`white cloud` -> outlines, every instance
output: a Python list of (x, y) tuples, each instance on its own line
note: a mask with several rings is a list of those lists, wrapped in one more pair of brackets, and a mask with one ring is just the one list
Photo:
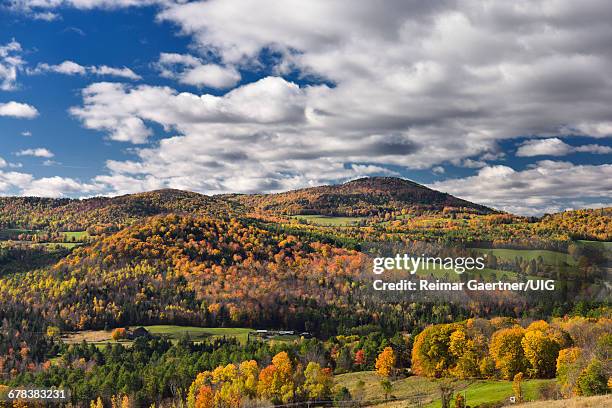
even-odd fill
[(28, 70), (28, 74), (40, 74), (48, 72), (58, 73), (68, 75), (82, 75), (91, 74), (101, 76), (114, 76), (128, 79), (137, 80), (142, 78), (127, 67), (119, 68), (115, 68), (104, 65), (100, 66), (83, 66), (75, 62), (68, 60), (56, 65), (52, 65), (45, 63), (40, 63), (33, 69)]
[(89, 183), (83, 183), (75, 179), (62, 177), (50, 177), (36, 178), (31, 174), (11, 171), (7, 172), (0, 170), (0, 195), (19, 195), (26, 196), (61, 197), (72, 196), (75, 194), (98, 193), (102, 187), (98, 185)]
[(444, 174), (445, 172), (445, 171), (444, 167), (440, 166), (435, 166), (432, 168), (432, 172), (435, 174)]
[(45, 158), (51, 158), (55, 156), (52, 152), (45, 148), (33, 148), (31, 149), (26, 149), (19, 151), (14, 154), (17, 156), (29, 156)]
[(17, 172), (5, 172), (0, 170), (0, 193), (5, 194), (9, 194), (22, 186), (28, 185), (33, 179), (33, 176), (29, 174)]
[(14, 40), (4, 45), (0, 45), (0, 90), (12, 90), (16, 88), (17, 84), (17, 74), (18, 72), (24, 64), (24, 62), (21, 56), (22, 50), (20, 43)]
[(522, 143), (515, 154), (520, 157), (529, 157), (545, 155), (558, 156), (562, 156), (577, 152), (582, 152), (598, 154), (608, 154), (612, 153), (612, 147), (593, 144), (589, 145), (573, 146), (568, 144), (557, 138), (551, 138), (547, 139), (540, 139), (528, 140)]
[[(95, 83), (83, 90), (84, 106), (71, 108), (71, 113), (82, 120), (87, 128), (109, 131), (111, 139), (136, 143), (143, 143), (152, 133), (151, 129), (147, 128), (143, 121), (157, 122), (168, 129), (193, 129), (199, 126), (206, 127), (218, 124), (227, 124), (242, 123), (244, 127), (248, 124), (286, 124), (303, 121), (305, 117), (304, 106), (304, 91), (294, 84), (275, 77), (270, 77), (234, 90), (221, 97), (206, 94), (200, 96), (189, 93), (179, 93), (168, 87), (143, 86), (133, 87), (117, 83)], [(268, 101), (265, 105), (262, 100)]]
[(6, 167), (8, 166), (8, 162), (1, 157), (0, 158), (0, 168)]
[(29, 137), (33, 135), (32, 134), (30, 131), (25, 131), (21, 132), (21, 135), (25, 137)]
[(549, 139), (544, 139), (530, 140), (523, 142), (517, 150), (516, 155), (520, 157), (527, 157), (543, 155), (563, 156), (571, 153), (572, 147), (558, 138), (551, 138)]
[(468, 168), (481, 168), (487, 166), (487, 163), (483, 160), (475, 160), (467, 158), (468, 159), (456, 160), (452, 160), (451, 162), (456, 165), (461, 167)]
[(0, 103), (0, 116), (5, 116), (19, 118), (31, 119), (38, 116), (38, 112), (36, 108), (30, 105), (13, 101), (5, 103)]
[(612, 147), (593, 144), (589, 145), (574, 146), (574, 150), (577, 152), (583, 152), (597, 154), (611, 154), (612, 152)]
[(32, 18), (36, 20), (51, 21), (52, 21), (56, 20), (60, 18), (60, 15), (56, 13), (50, 12), (35, 12), (37, 13), (32, 13)]
[(563, 129), (567, 133), (576, 133), (580, 135), (585, 135), (593, 137), (608, 137), (612, 136), (612, 121), (601, 120), (603, 121), (599, 121), (585, 122), (579, 123), (574, 126), (568, 126)]
[(121, 77), (134, 80), (138, 80), (142, 78), (130, 69), (126, 67), (120, 68), (109, 67), (104, 65), (96, 67), (88, 67), (92, 72), (97, 75), (105, 75)]
[(582, 203), (579, 207), (588, 207), (593, 200), (609, 200), (612, 189), (612, 164), (596, 165), (575, 165), (569, 162), (549, 161), (539, 161), (529, 168), (518, 172), (510, 167), (501, 165), (484, 167), (476, 175), (463, 178), (446, 180), (430, 184), (431, 188), (459, 196), (466, 199), (512, 212), (528, 215), (559, 211)]
[(21, 187), (20, 195), (31, 196), (54, 197), (61, 197), (77, 193), (84, 194), (82, 193), (94, 192), (98, 190), (97, 186), (93, 184), (85, 184), (77, 181), (71, 178), (67, 178), (55, 176), (31, 180), (25, 187)]
[(85, 67), (72, 61), (65, 61), (61, 63), (56, 65), (51, 65), (44, 63), (38, 64), (37, 67), (30, 73), (54, 72), (69, 75), (83, 75), (88, 71)]
[(201, 87), (209, 87), (219, 89), (226, 89), (234, 86), (240, 81), (241, 77), (240, 73), (233, 67), (226, 67), (215, 64), (209, 64), (205, 63), (200, 59), (190, 55), (169, 53), (162, 53), (156, 65), (164, 77), (176, 79), (181, 83)]

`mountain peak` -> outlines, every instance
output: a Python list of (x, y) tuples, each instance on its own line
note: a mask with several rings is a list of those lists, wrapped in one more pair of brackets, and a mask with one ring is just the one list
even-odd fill
[(406, 179), (395, 177), (364, 177), (341, 184), (320, 186), (273, 194), (262, 194), (247, 196), (237, 198), (247, 206), (259, 211), (281, 214), (297, 215), (314, 214), (337, 215), (371, 215), (389, 211), (405, 209), (411, 209), (441, 211), (446, 207), (461, 208), (480, 213), (490, 213), (495, 211), (489, 208), (463, 200), (448, 194), (433, 190), (427, 187)]

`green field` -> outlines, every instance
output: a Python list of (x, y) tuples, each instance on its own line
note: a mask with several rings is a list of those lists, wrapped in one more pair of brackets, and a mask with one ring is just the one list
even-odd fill
[(361, 221), (367, 219), (364, 217), (339, 217), (320, 215), (300, 215), (296, 216), (292, 216), (293, 219), (298, 220), (304, 220), (311, 224), (323, 226), (352, 226), (356, 225)]
[[(483, 381), (476, 381), (460, 392), (465, 396), (467, 405), (474, 406), (485, 403), (498, 402), (508, 400), (513, 394), (511, 381), (481, 380)], [(535, 401), (538, 397), (538, 387), (542, 384), (556, 381), (550, 380), (534, 379), (536, 380), (524, 380), (523, 385), (524, 401)], [(441, 401), (438, 400), (427, 407), (436, 408), (441, 407)]]
[(612, 242), (596, 241), (580, 240), (576, 241), (576, 242), (582, 245), (596, 248), (601, 250), (608, 251), (612, 251)]
[(67, 242), (71, 242), (74, 238), (75, 241), (85, 240), (83, 239), (89, 238), (89, 235), (87, 231), (73, 231), (69, 232), (63, 232), (64, 238)]
[[(438, 380), (418, 376), (414, 376), (393, 381), (393, 387), (391, 393), (393, 401), (384, 402), (384, 392), (380, 384), (380, 377), (373, 371), (343, 374), (335, 376), (336, 384), (347, 387), (353, 396), (362, 394), (364, 403), (371, 405), (390, 407), (401, 407), (422, 405), (433, 408), (440, 407)], [(459, 380), (454, 383), (457, 390), (466, 396), (468, 406), (475, 406), (479, 404), (504, 401), (512, 395), (512, 381), (480, 380)], [(535, 400), (538, 396), (538, 387), (542, 384), (550, 382), (555, 380), (527, 380), (522, 383), (525, 400)], [(363, 381), (364, 385), (360, 392), (357, 385), (359, 381)]]
[(530, 261), (533, 259), (538, 259), (538, 257), (542, 257), (544, 263), (550, 265), (576, 265), (576, 260), (568, 254), (549, 250), (531, 250), (509, 249), (494, 249), (470, 248), (481, 253), (494, 255), (499, 259), (513, 260), (517, 258), (522, 258), (523, 260)]
[[(30, 241), (19, 241), (20, 243), (25, 244), (49, 246), (56, 245), (70, 249), (74, 247), (90, 236), (86, 231), (76, 231), (74, 232), (63, 232), (64, 242), (38, 242), (38, 243)], [(0, 240), (10, 240), (15, 241), (20, 234), (36, 235), (41, 233), (42, 231), (38, 230), (16, 229), (0, 229)]]
[(153, 326), (143, 326), (152, 334), (175, 340), (181, 339), (186, 333), (194, 341), (201, 340), (213, 337), (234, 337), (244, 344), (247, 342), (248, 333), (252, 331), (252, 329), (246, 328), (208, 328), (168, 325), (157, 325)]
[[(252, 330), (247, 328), (206, 328), (186, 326), (166, 325), (155, 325), (151, 326), (142, 326), (152, 334), (158, 336), (163, 337), (175, 342), (183, 338), (187, 334), (192, 341), (197, 342), (205, 339), (225, 337), (233, 337), (238, 339), (242, 344), (246, 344), (248, 335)], [(81, 331), (72, 333), (68, 333), (62, 337), (63, 341), (67, 344), (81, 343), (83, 341), (100, 346), (109, 343), (118, 343), (111, 338), (111, 331), (97, 330)], [(129, 347), (132, 343), (131, 340), (120, 340), (117, 342)], [(134, 325), (131, 329), (138, 327)]]

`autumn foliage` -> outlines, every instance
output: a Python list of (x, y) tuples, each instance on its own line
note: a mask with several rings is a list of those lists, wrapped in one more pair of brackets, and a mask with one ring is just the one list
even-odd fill
[[(471, 319), (461, 323), (431, 325), (416, 336), (412, 352), (412, 368), (415, 373), (429, 377), (486, 378), (497, 377), (512, 380), (518, 373), (531, 378), (552, 378), (556, 375), (562, 386), (562, 391), (567, 395), (576, 393), (580, 375), (585, 372), (590, 361), (601, 360), (601, 356), (609, 356), (612, 351), (612, 321), (606, 318), (595, 319), (573, 318), (553, 319), (550, 323), (541, 320), (533, 322), (525, 328), (512, 319)], [(591, 347), (588, 353), (575, 345), (587, 345)], [(593, 338), (583, 337), (585, 332), (590, 333)], [(602, 374), (606, 369), (606, 364), (602, 364)], [(596, 367), (590, 370), (594, 372), (600, 369)], [(589, 356), (586, 360), (580, 356)], [(599, 378), (595, 374), (591, 378)]]
[(287, 352), (282, 351), (274, 356), (271, 364), (260, 369), (256, 361), (245, 361), (238, 365), (230, 364), (218, 367), (212, 371), (207, 371), (199, 373), (189, 389), (187, 400), (187, 408), (205, 408), (222, 406), (232, 408), (243, 406), (246, 401), (269, 401), (276, 404), (304, 401), (323, 401), (330, 398), (333, 382), (331, 370), (327, 368), (321, 368), (318, 363), (309, 362), (305, 370), (301, 364), (292, 360)]

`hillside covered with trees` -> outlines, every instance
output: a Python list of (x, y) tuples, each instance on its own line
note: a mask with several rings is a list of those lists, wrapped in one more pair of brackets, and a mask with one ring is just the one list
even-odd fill
[[(386, 400), (392, 394), (393, 384), (416, 375), (436, 388), (445, 380), (467, 387), (470, 382), (554, 380), (557, 397), (608, 393), (609, 364), (610, 310), (609, 266), (612, 213), (610, 209), (575, 210), (533, 219), (500, 212), (398, 178), (375, 178), (278, 194), (208, 196), (171, 189), (118, 197), (101, 197), (82, 200), (23, 197), (0, 198), (0, 386), (71, 386), (73, 404), (117, 407), (126, 401), (133, 406), (158, 406), (239, 407), (254, 404), (301, 404), (319, 400), (340, 404), (358, 401), (359, 389), (336, 385), (339, 375), (374, 370)], [(442, 270), (420, 271), (416, 278), (443, 282), (552, 280), (557, 289), (530, 296), (513, 292), (430, 294), (378, 293), (372, 289), (372, 257), (397, 253), (460, 257), (486, 255), (486, 269), (470, 276)], [(249, 334), (246, 342), (232, 337), (170, 339), (157, 335), (127, 340), (123, 334), (102, 343), (70, 343), (65, 339), (95, 331), (126, 334), (133, 327), (150, 325), (291, 332), (290, 340)]]

